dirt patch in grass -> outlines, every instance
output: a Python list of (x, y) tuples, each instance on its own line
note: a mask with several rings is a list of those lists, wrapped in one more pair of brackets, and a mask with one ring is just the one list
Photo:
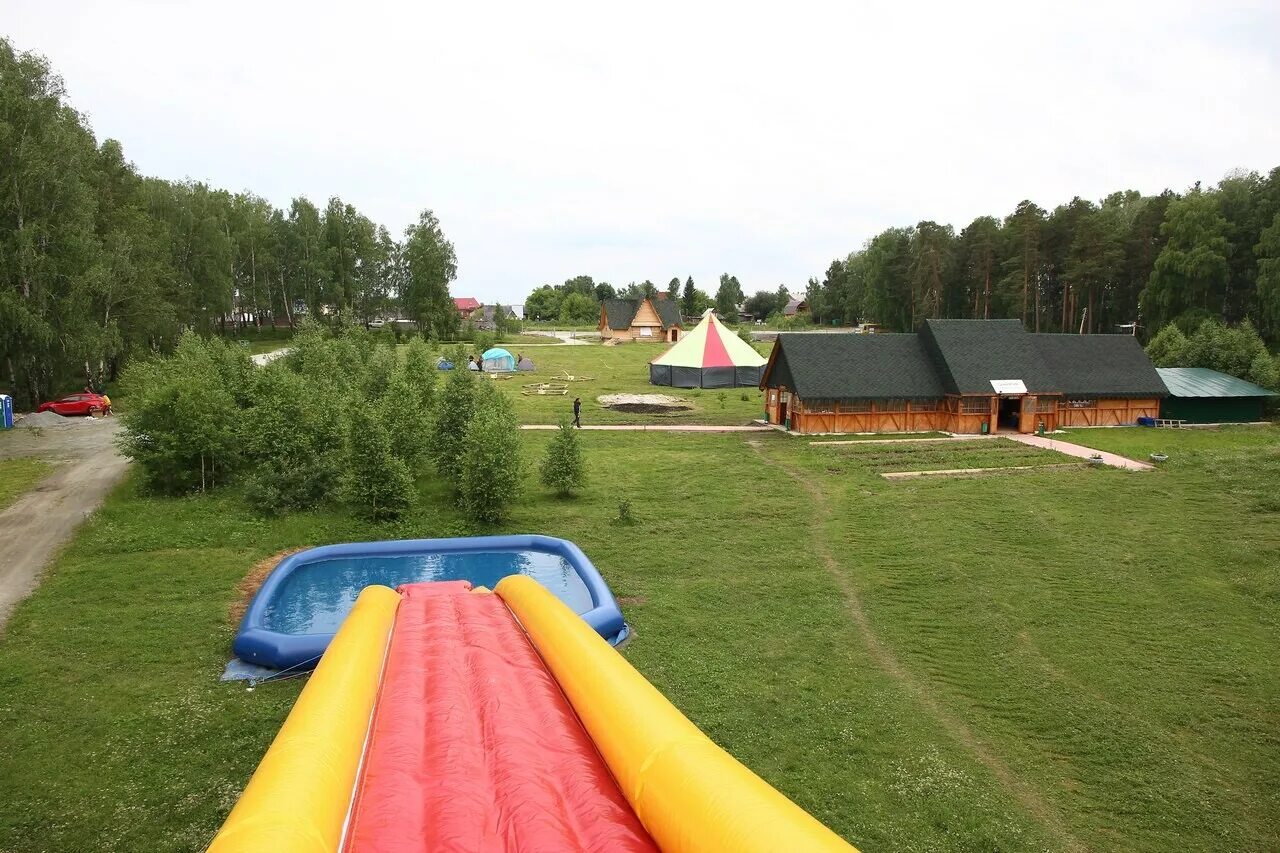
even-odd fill
[(228, 618), (233, 625), (238, 625), (243, 618), (251, 601), (267, 577), (284, 558), (307, 549), (302, 547), (283, 551), (262, 560), (255, 564), (237, 585), (235, 597), (228, 608)]
[(646, 414), (661, 414), (680, 411), (692, 411), (692, 406), (643, 403), (619, 403), (606, 407), (615, 411)]
[(619, 412), (646, 414), (661, 414), (694, 410), (691, 402), (686, 399), (664, 394), (610, 394), (597, 397), (597, 401), (603, 407)]
[(642, 606), (647, 602), (647, 598), (643, 596), (622, 596), (616, 599), (620, 606)]

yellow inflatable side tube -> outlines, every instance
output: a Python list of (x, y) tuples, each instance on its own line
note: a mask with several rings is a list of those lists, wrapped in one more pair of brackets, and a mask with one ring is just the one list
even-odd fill
[(711, 741), (576, 614), (535, 581), (525, 575), (503, 578), (495, 590), (517, 617), (573, 707), (642, 824), (665, 853), (714, 850), (737, 851), (850, 851), (855, 849)]
[(372, 586), (364, 589), (331, 643), (230, 815), (208, 849), (216, 853), (333, 853), (339, 849), (382, 672), (382, 668), (400, 595), (386, 586)]

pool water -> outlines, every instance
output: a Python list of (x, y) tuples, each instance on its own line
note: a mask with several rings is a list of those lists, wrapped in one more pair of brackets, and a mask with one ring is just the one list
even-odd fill
[(540, 551), (519, 550), (343, 557), (316, 561), (299, 566), (282, 583), (264, 614), (263, 628), (283, 634), (320, 634), (336, 632), (363, 587), (378, 584), (394, 588), (405, 583), (442, 580), (468, 580), (475, 586), (493, 588), (500, 579), (515, 574), (527, 575), (538, 581), (580, 615), (594, 607), (589, 590), (573, 566), (559, 555)]

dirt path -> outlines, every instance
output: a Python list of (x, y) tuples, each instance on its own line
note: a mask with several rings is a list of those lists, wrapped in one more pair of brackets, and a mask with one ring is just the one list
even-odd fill
[(0, 436), (0, 458), (41, 457), (58, 463), (54, 471), (0, 514), (0, 632), (14, 606), (36, 588), (41, 572), (84, 519), (98, 508), (108, 491), (123, 478), (128, 461), (118, 453), (113, 442), (120, 424), (113, 417), (102, 421), (41, 430), (14, 429)]
[(902, 663), (892, 649), (880, 639), (867, 616), (858, 590), (838, 560), (826, 539), (825, 525), (831, 518), (830, 503), (815, 484), (802, 473), (771, 457), (762, 450), (758, 442), (750, 441), (751, 447), (763, 461), (797, 482), (810, 496), (813, 509), (813, 521), (809, 540), (816, 554), (843, 597), (846, 609), (871, 657), (882, 670), (910, 693), (950, 736), (960, 743), (997, 778), (1002, 785), (1032, 817), (1060, 841), (1066, 850), (1083, 851), (1089, 849), (1069, 831), (1057, 809), (1046, 800), (1034, 786), (1020, 777), (1014, 769), (973, 733), (965, 722), (942, 705), (926, 681), (916, 678)]

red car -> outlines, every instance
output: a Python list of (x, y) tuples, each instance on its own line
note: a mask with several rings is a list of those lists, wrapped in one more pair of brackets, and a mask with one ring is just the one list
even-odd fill
[(111, 402), (108, 396), (85, 392), (71, 395), (56, 400), (43, 403), (38, 407), (37, 412), (51, 411), (61, 416), (87, 416), (95, 414), (109, 414), (111, 409)]

